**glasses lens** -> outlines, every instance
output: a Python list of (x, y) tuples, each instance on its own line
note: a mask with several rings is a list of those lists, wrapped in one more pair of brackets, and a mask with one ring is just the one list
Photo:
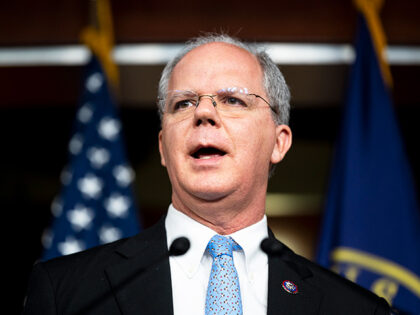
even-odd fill
[(173, 114), (187, 112), (192, 110), (196, 107), (198, 100), (198, 96), (195, 92), (189, 91), (171, 91), (168, 95), (168, 100), (167, 105), (166, 112)]
[(235, 112), (240, 111), (252, 110), (255, 105), (255, 97), (248, 94), (246, 89), (231, 88), (229, 89), (223, 89), (219, 90), (217, 94), (216, 99), (218, 110)]

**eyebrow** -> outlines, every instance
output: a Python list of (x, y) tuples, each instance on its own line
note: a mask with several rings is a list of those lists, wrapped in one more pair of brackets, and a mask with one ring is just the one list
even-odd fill
[(231, 93), (238, 92), (244, 94), (249, 94), (248, 89), (246, 88), (233, 87), (229, 87), (227, 88), (223, 88), (218, 90), (216, 93), (218, 93), (233, 92)]
[(173, 93), (173, 95), (198, 95), (198, 93), (194, 91), (190, 90), (172, 90), (170, 91), (169, 92), (169, 93)]
[[(233, 86), (235, 87), (230, 87), (222, 88), (216, 91), (215, 94), (232, 93), (238, 92), (242, 94), (254, 94), (249, 92), (248, 88), (244, 87), (237, 87)], [(188, 89), (186, 90), (172, 90), (168, 91), (168, 93), (179, 94), (187, 95), (188, 94), (195, 95), (199, 95), (202, 93), (199, 93), (193, 90)], [(209, 93), (205, 93), (203, 94), (207, 94)]]

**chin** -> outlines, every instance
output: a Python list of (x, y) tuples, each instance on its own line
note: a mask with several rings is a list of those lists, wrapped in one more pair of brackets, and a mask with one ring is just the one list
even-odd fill
[(220, 183), (220, 180), (216, 183), (212, 183), (212, 182), (206, 179), (202, 179), (197, 184), (192, 183), (188, 190), (190, 194), (199, 199), (206, 201), (218, 201), (223, 199), (227, 196), (231, 195), (235, 190), (235, 185), (232, 185), (232, 183)]
[(216, 202), (222, 200), (227, 196), (229, 195), (229, 194), (225, 192), (215, 191), (197, 191), (192, 193), (195, 197), (203, 201), (208, 202)]

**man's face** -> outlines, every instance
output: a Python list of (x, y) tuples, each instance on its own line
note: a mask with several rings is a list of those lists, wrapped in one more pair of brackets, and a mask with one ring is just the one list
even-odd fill
[[(228, 115), (214, 107), (209, 97), (203, 97), (194, 112), (185, 119), (177, 120), (170, 114), (164, 114), (161, 131), (159, 135), (159, 145), (162, 164), (167, 167), (173, 190), (172, 200), (175, 206), (181, 210), (186, 203), (197, 201), (215, 202), (232, 197), (239, 202), (248, 203), (257, 196), (265, 198), (265, 194), (270, 163), (277, 163), (282, 159), (290, 145), (290, 129), (286, 126), (276, 126), (271, 116), (271, 109), (260, 99), (256, 99), (259, 108), (236, 117)], [(212, 43), (198, 47), (187, 54), (175, 67), (169, 83), (169, 90), (189, 90), (201, 95), (215, 94), (222, 89), (231, 87), (246, 88), (249, 93), (255, 93), (269, 100), (262, 85), (263, 74), (257, 59), (246, 51), (226, 43)]]

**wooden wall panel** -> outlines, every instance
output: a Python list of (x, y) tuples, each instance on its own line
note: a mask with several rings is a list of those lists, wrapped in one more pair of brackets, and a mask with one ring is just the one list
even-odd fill
[[(248, 40), (267, 41), (316, 42), (352, 42), (355, 29), (356, 12), (351, 1), (321, 0), (293, 1), (280, 0), (276, 1), (256, 1), (244, 0), (202, 2), (193, 0), (181, 1), (162, 0), (158, 1), (145, 0), (141, 1), (129, 0), (118, 1), (114, 0), (112, 4), (116, 37), (117, 42), (164, 42), (182, 41), (196, 35), (201, 31), (217, 31), (224, 30)], [(78, 42), (81, 29), (89, 22), (89, 1), (81, 0), (68, 0), (64, 1), (42, 0), (34, 1), (24, 0), (22, 1), (3, 1), (0, 5), (0, 45), (42, 45)], [(420, 44), (420, 17), (419, 2), (411, 0), (387, 0), (382, 11), (382, 19), (390, 43), (407, 44)]]

